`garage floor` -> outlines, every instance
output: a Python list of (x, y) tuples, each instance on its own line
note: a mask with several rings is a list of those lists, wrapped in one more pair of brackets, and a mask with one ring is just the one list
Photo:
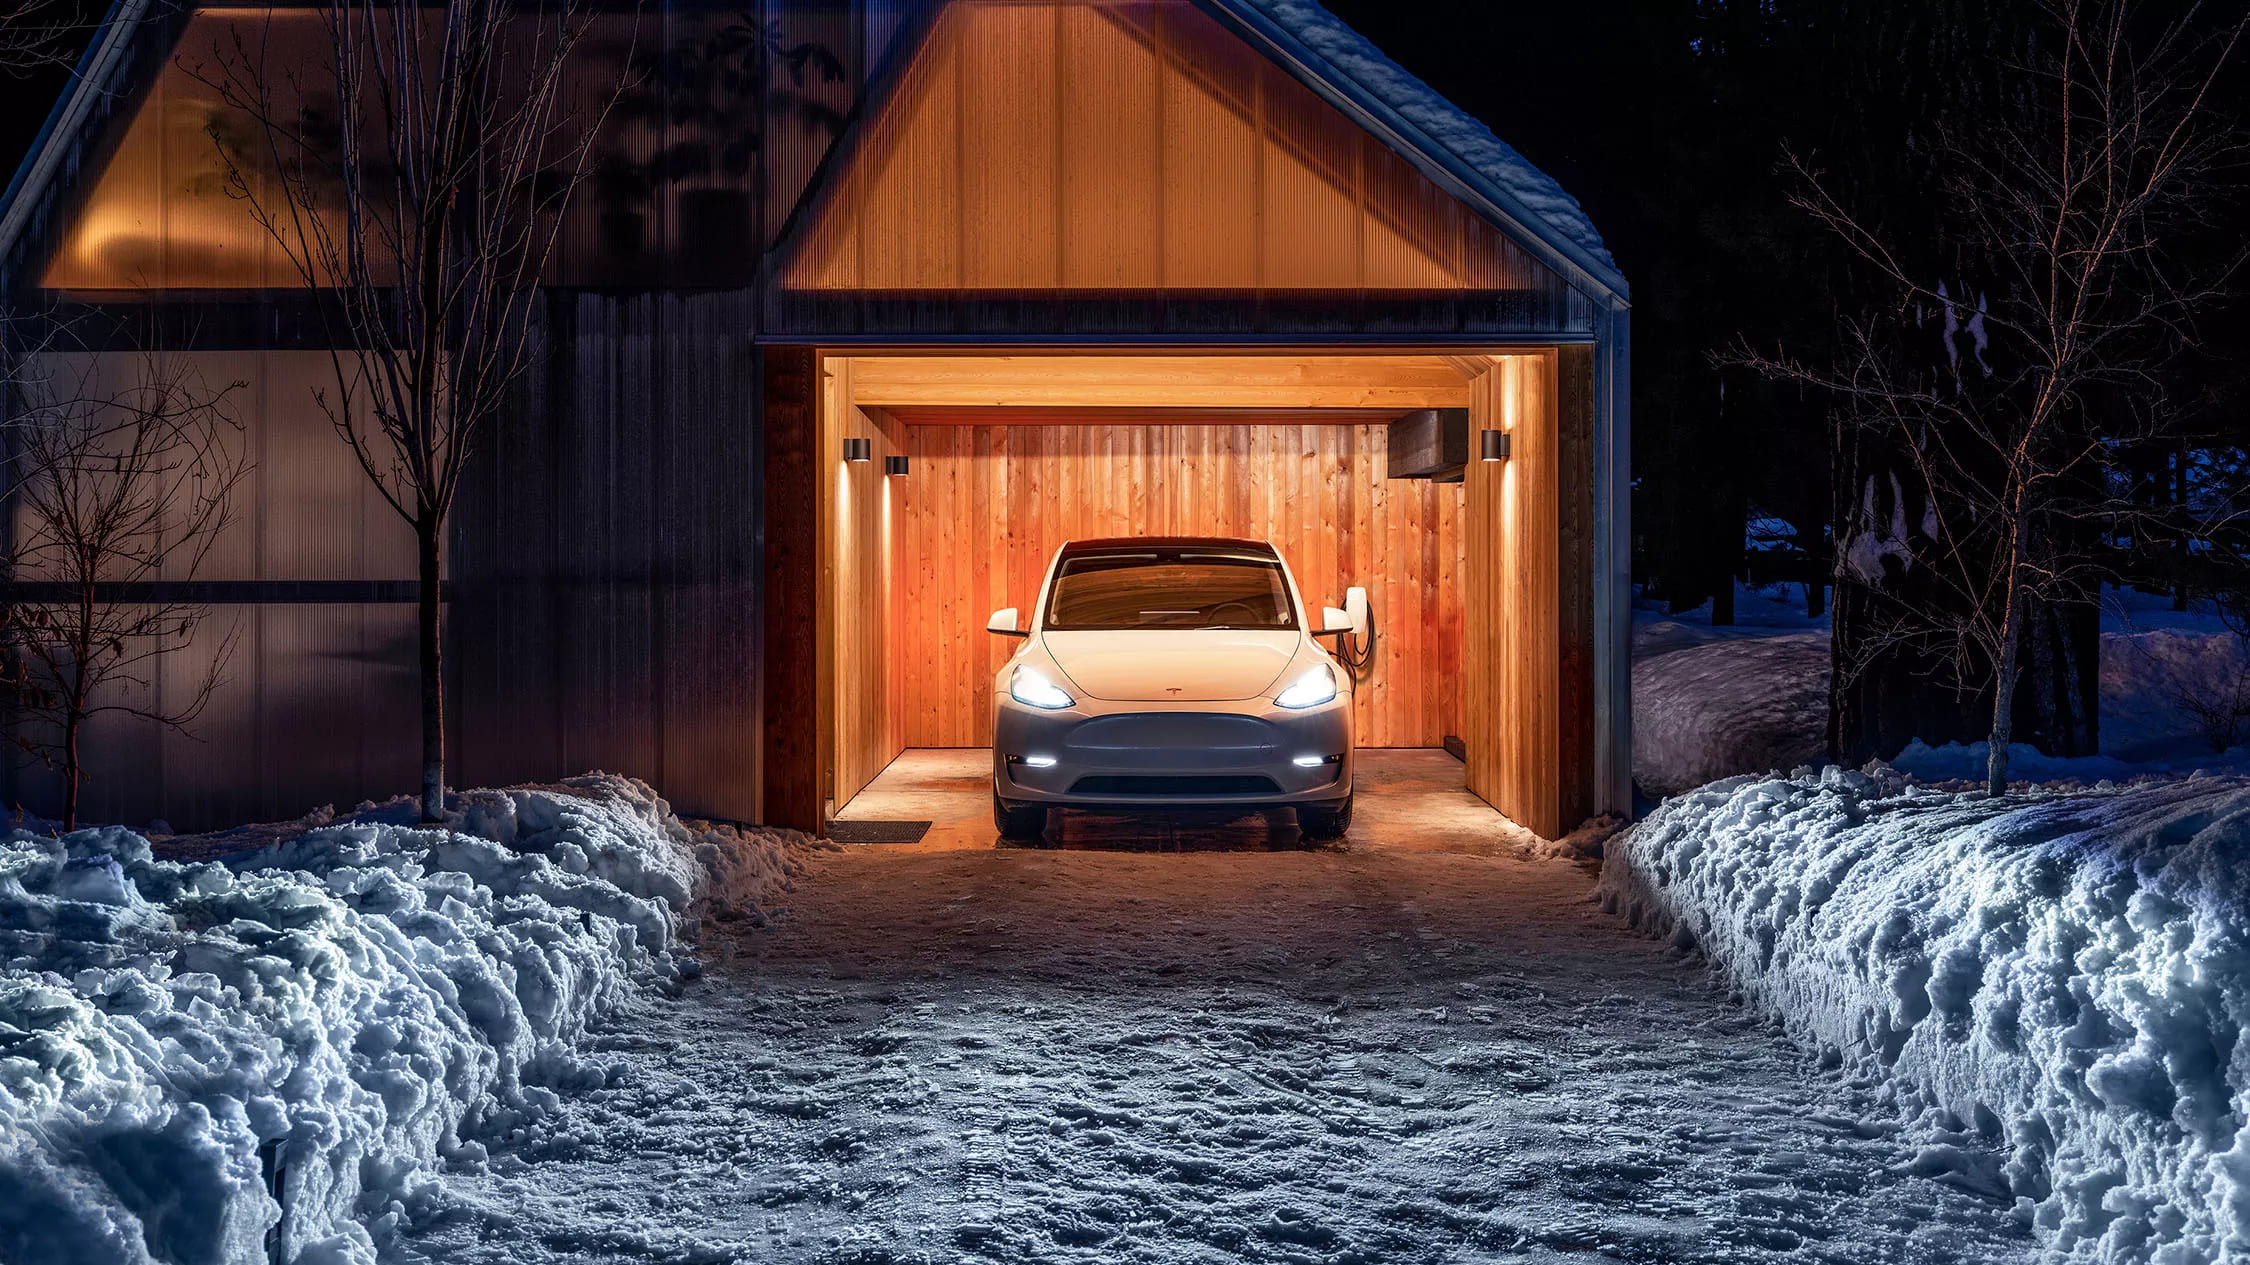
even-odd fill
[[(1340, 849), (1437, 851), (1483, 855), (1514, 853), (1537, 838), (1466, 790), (1464, 764), (1440, 749), (1384, 749), (1359, 752), (1354, 824)], [(907, 750), (835, 816), (842, 821), (931, 820), (934, 824), (920, 844), (868, 846), (932, 851), (999, 846), (990, 813), (991, 756), (988, 748)], [(1183, 811), (1127, 818), (1066, 813), (1049, 829), (1048, 846), (1106, 849), (1191, 850), (1293, 848), (1301, 845), (1291, 814), (1233, 816)]]

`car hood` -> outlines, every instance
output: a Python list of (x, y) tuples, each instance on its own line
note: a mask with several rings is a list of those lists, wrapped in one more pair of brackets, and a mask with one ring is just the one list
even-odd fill
[(1055, 632), (1043, 634), (1041, 643), (1060, 671), (1084, 694), (1098, 700), (1178, 702), (1246, 700), (1270, 691), (1294, 659), (1302, 643), (1298, 631), (1158, 630)]

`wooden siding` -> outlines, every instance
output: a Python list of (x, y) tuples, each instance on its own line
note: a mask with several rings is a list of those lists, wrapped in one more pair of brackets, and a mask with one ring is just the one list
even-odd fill
[(1469, 392), (1465, 377), (1444, 357), (1433, 355), (1344, 356), (1340, 355), (1172, 356), (1102, 355), (855, 357), (851, 399), (856, 405), (915, 411), (933, 423), (943, 420), (936, 409), (977, 410), (976, 421), (997, 410), (1019, 410), (1023, 421), (1042, 421), (1041, 413), (1052, 408), (1189, 411), (1206, 410), (1359, 410), (1393, 416), (1416, 409), (1467, 407)]
[[(885, 459), (904, 450), (898, 432), (850, 403), (855, 360), (838, 357), (823, 360), (823, 427), (820, 468), (827, 473), (823, 481), (824, 643), (828, 656), (824, 673), (824, 714), (831, 716), (826, 785), (834, 807), (848, 802), (904, 749), (903, 710), (896, 704), (896, 676), (889, 670), (893, 644), (905, 638), (895, 617), (896, 590), (902, 580), (897, 567), (899, 481), (885, 475)], [(843, 441), (861, 437), (870, 441), (871, 459), (863, 463), (843, 460)]]
[(951, 0), (926, 21), (906, 24), (896, 71), (873, 85), (858, 126), (840, 141), (777, 248), (764, 326), (796, 336), (1167, 336), (1308, 333), (1362, 338), (1406, 334), (1550, 333), (1587, 327), (1593, 313), (1561, 277), (1192, 0)]
[(1474, 612), (1463, 647), (1468, 789), (1539, 834), (1554, 838), (1580, 821), (1586, 775), (1571, 766), (1586, 729), (1577, 717), (1565, 718), (1564, 645), (1585, 643), (1575, 610), (1566, 614), (1559, 537), (1564, 506), (1582, 502), (1561, 495), (1562, 469), (1578, 439), (1565, 444), (1556, 421), (1553, 355), (1500, 356), (1473, 382), (1472, 430), (1499, 428), (1513, 435), (1510, 461), (1469, 463), (1464, 608)]
[(1376, 660), (1359, 686), (1356, 717), (1363, 746), (1435, 746), (1458, 729), (1462, 487), (1385, 479), (1384, 429), (1369, 425), (1205, 426), (957, 426), (904, 428), (901, 434), (913, 471), (899, 489), (895, 552), (896, 617), (905, 634), (892, 637), (891, 677), (905, 714), (892, 748), (989, 744), (993, 677), (1016, 645), (984, 631), (989, 613), (1012, 604), (1029, 612), (1053, 552), (1069, 539), (1119, 535), (1212, 533), (1273, 540), (1286, 557), (1310, 607), (1341, 604), (1346, 586), (1368, 587), (1377, 627)]
[(755, 356), (738, 330), (748, 305), (743, 296), (611, 296), (557, 294), (549, 298), (535, 362), (509, 415), (486, 437), (454, 513), (449, 561), (454, 781), (460, 785), (504, 784), (599, 768), (649, 779), (683, 812), (741, 821), (757, 818), (760, 702), (757, 519), (761, 503)]
[(1499, 291), (1525, 284), (1498, 228), (1475, 218), (1355, 123), (1184, 0), (1056, 0), (1047, 4), (958, 0), (941, 10), (930, 35), (868, 127), (782, 279), (793, 291), (1140, 290)]
[(765, 713), (760, 745), (763, 792), (760, 821), (807, 831), (825, 827), (822, 733), (833, 723), (821, 674), (823, 624), (820, 545), (823, 538), (821, 481), (826, 471), (821, 443), (819, 357), (812, 348), (782, 346), (763, 348), (764, 495), (766, 511), (762, 608), (765, 635), (762, 660)]

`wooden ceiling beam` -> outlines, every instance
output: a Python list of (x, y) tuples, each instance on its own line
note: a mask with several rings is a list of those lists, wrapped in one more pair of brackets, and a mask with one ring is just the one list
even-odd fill
[(1461, 372), (1441, 356), (1103, 356), (993, 356), (853, 357), (851, 380), (856, 405), (901, 410), (936, 407), (991, 409), (1142, 409), (1175, 413), (1212, 409), (1284, 411), (1323, 409), (1386, 411), (1392, 415), (1418, 408), (1467, 408), (1471, 387)]
[(1397, 409), (1323, 408), (1290, 409), (1093, 407), (1062, 406), (894, 405), (890, 406), (861, 406), (865, 411), (902, 426), (1025, 426), (1048, 425), (1120, 426), (1244, 426), (1385, 424), (1412, 410)]

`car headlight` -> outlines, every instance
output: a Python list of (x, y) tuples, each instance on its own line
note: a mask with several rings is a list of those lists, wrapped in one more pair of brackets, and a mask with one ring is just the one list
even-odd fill
[(1276, 695), (1274, 702), (1283, 708), (1302, 709), (1327, 703), (1338, 695), (1338, 684), (1332, 667), (1323, 663), (1304, 674)]
[(1010, 694), (1015, 700), (1028, 706), (1048, 710), (1068, 708), (1074, 704), (1074, 698), (1035, 668), (1019, 665), (1015, 670), (1010, 683)]

